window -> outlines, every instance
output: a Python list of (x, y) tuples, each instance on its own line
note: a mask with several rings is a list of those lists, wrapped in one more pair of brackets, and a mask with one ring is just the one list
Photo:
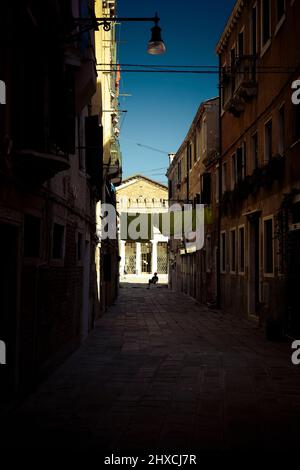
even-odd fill
[(285, 109), (283, 104), (279, 110), (279, 136), (278, 151), (280, 155), (283, 155), (285, 150)]
[(232, 87), (231, 90), (232, 94), (234, 93), (235, 89), (236, 80), (235, 79), (235, 75), (234, 71), (235, 67), (236, 54), (235, 47), (231, 49), (230, 56), (231, 78), (232, 76), (231, 83)]
[(271, 0), (262, 0), (262, 46), (267, 45), (265, 44), (269, 41), (271, 34), (271, 23), (270, 25), (271, 17), (271, 11), (270, 13), (271, 5)]
[(226, 234), (227, 233), (223, 232), (221, 234), (221, 272), (225, 273), (226, 271)]
[(271, 217), (270, 219), (266, 219), (264, 222), (264, 272), (267, 274), (273, 274), (273, 273), (274, 265), (273, 267), (274, 260), (273, 253), (274, 249), (273, 238), (273, 220)]
[(211, 204), (211, 174), (209, 173), (204, 173), (202, 176), (202, 186), (201, 203), (203, 204), (207, 204), (207, 205)]
[(24, 257), (31, 258), (40, 258), (41, 238), (41, 219), (37, 217), (30, 215), (25, 215), (24, 222)]
[(237, 180), (237, 176), (236, 159), (236, 154), (234, 153), (231, 158), (231, 186), (233, 190), (234, 188)]
[(77, 237), (77, 261), (80, 262), (82, 261), (82, 251), (83, 237), (82, 233), (78, 232)]
[(243, 178), (245, 178), (247, 173), (247, 149), (246, 142), (243, 142), (242, 149), (242, 163), (243, 167), (242, 168), (243, 174)]
[(83, 128), (83, 122), (81, 114), (77, 115), (77, 135), (78, 147), (79, 169), (83, 171), (85, 171), (85, 153), (83, 135), (84, 135)]
[(126, 241), (125, 246), (125, 259), (124, 274), (136, 274), (136, 250), (137, 244), (133, 242), (130, 242)]
[(225, 105), (229, 99), (231, 94), (231, 91), (229, 77), (227, 68), (227, 64), (225, 61), (222, 65), (222, 78), (223, 86), (221, 87), (221, 91), (222, 107), (224, 110)]
[(206, 249), (205, 253), (206, 257), (206, 271), (209, 272), (211, 271), (211, 236), (209, 235), (207, 235), (206, 240)]
[(205, 154), (207, 150), (207, 125), (206, 118), (204, 118), (202, 122), (202, 133), (203, 137), (202, 140), (203, 150), (203, 154)]
[(53, 228), (52, 250), (52, 258), (57, 260), (62, 259), (63, 259), (64, 253), (64, 233), (65, 229), (64, 226), (56, 223), (54, 223)]
[(194, 162), (198, 161), (197, 160), (197, 133), (196, 130), (193, 138), (193, 142), (194, 158)]
[(255, 5), (252, 10), (251, 23), (251, 51), (253, 55), (256, 55), (258, 51), (257, 42), (257, 5)]
[(253, 169), (257, 168), (258, 166), (258, 134), (256, 131), (256, 133), (252, 135), (251, 141), (252, 145), (252, 161)]
[(276, 16), (277, 24), (282, 20), (285, 14), (285, 0), (276, 0)]
[(300, 139), (300, 105), (293, 105), (294, 119), (294, 140), (297, 141)]
[(181, 182), (181, 161), (179, 161), (177, 165), (177, 178), (178, 182)]
[(169, 179), (168, 182), (168, 191), (169, 199), (171, 199), (173, 195), (173, 181)]
[(238, 244), (239, 250), (238, 257), (239, 267), (239, 271), (240, 273), (244, 273), (245, 269), (245, 231), (244, 227), (240, 227), (239, 229), (238, 236)]
[(222, 166), (222, 193), (223, 193), (227, 190), (226, 179), (227, 168), (227, 164), (225, 161)]
[(242, 145), (244, 146), (242, 146), (237, 149), (236, 156), (236, 177), (237, 181), (240, 181), (244, 179), (245, 175), (245, 154), (246, 156), (245, 148), (245, 144)]
[(296, 202), (292, 204), (291, 210), (292, 220), (292, 224), (299, 224), (300, 222), (300, 202)]
[(219, 165), (216, 166), (215, 188), (215, 195), (216, 201), (218, 204), (219, 200), (219, 184), (220, 172)]
[(230, 268), (231, 272), (236, 272), (236, 231), (235, 229), (230, 231)]
[(141, 272), (144, 273), (151, 273), (152, 267), (152, 243), (141, 243)]
[(189, 141), (187, 144), (187, 171), (189, 171), (192, 167), (192, 153), (191, 144)]
[(265, 124), (265, 153), (264, 158), (265, 162), (269, 162), (271, 160), (272, 156), (272, 119)]
[(168, 250), (167, 243), (165, 242), (158, 242), (157, 245), (157, 272), (160, 274), (167, 274), (168, 272)]
[(240, 57), (244, 55), (244, 31), (241, 31), (238, 35), (238, 56)]

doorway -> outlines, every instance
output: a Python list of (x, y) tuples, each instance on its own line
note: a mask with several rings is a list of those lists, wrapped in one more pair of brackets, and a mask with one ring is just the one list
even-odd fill
[(5, 345), (6, 359), (6, 364), (0, 366), (0, 394), (1, 398), (9, 399), (16, 388), (16, 347), (17, 343), (16, 339), (17, 331), (17, 308), (18, 286), (17, 272), (18, 252), (18, 228), (11, 225), (1, 223), (0, 226), (0, 338), (2, 346)]
[(167, 243), (165, 242), (158, 242), (157, 245), (157, 272), (160, 274), (167, 274), (168, 272), (168, 256)]
[(126, 242), (125, 247), (125, 261), (124, 274), (136, 274), (136, 243), (134, 242)]
[(260, 280), (260, 269), (259, 256), (260, 252), (259, 247), (260, 220), (258, 215), (256, 214), (249, 219), (249, 251), (248, 249), (249, 257), (249, 267), (248, 290), (248, 314), (258, 316), (259, 312), (259, 304), (260, 298), (259, 294)]
[(287, 281), (288, 305), (287, 333), (295, 338), (299, 338), (300, 332), (300, 322), (299, 299), (299, 294), (298, 290), (300, 285), (300, 230), (293, 231), (290, 231), (288, 235), (288, 277)]
[(141, 271), (143, 274), (147, 273), (151, 273), (152, 259), (152, 244), (150, 243), (141, 243)]
[(90, 273), (91, 265), (90, 260), (91, 256), (90, 249), (90, 245), (89, 241), (85, 241), (84, 247), (83, 262), (83, 291), (82, 314), (82, 324), (81, 339), (84, 340), (88, 336), (89, 330), (89, 323), (90, 301)]

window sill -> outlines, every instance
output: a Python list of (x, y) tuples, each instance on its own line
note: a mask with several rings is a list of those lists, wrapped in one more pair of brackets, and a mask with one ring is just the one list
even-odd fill
[(266, 278), (274, 278), (275, 276), (274, 272), (272, 273), (263, 273), (263, 277)]
[(239, 271), (238, 274), (240, 276), (245, 276), (245, 272), (243, 271)]
[(247, 318), (248, 320), (253, 322), (259, 324), (259, 316), (255, 314), (252, 313), (248, 313)]
[(271, 38), (269, 38), (267, 42), (266, 42), (264, 46), (263, 45), (261, 51), (260, 55), (260, 58), (262, 58), (268, 50), (270, 48), (271, 44)]

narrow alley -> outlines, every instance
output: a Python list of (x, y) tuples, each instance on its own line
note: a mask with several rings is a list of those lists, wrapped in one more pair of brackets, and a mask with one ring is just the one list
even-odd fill
[(297, 445), (300, 405), (299, 389), (300, 379), (298, 367), (292, 365), (290, 343), (268, 343), (255, 325), (245, 320), (203, 307), (189, 297), (172, 292), (163, 284), (147, 290), (146, 285), (122, 284), (118, 301), (98, 322), (95, 329), (78, 351), (73, 354), (9, 419), (10, 432), (6, 434), (9, 446), (30, 448), (37, 447), (86, 449), (90, 448), (105, 452), (131, 450), (204, 450), (278, 448), (282, 449)]

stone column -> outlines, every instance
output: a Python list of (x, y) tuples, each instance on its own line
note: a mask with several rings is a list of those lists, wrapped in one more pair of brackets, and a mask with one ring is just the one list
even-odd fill
[(152, 240), (152, 273), (157, 272), (157, 242), (156, 240)]
[(141, 274), (141, 244), (140, 242), (136, 242), (136, 273), (139, 277)]

